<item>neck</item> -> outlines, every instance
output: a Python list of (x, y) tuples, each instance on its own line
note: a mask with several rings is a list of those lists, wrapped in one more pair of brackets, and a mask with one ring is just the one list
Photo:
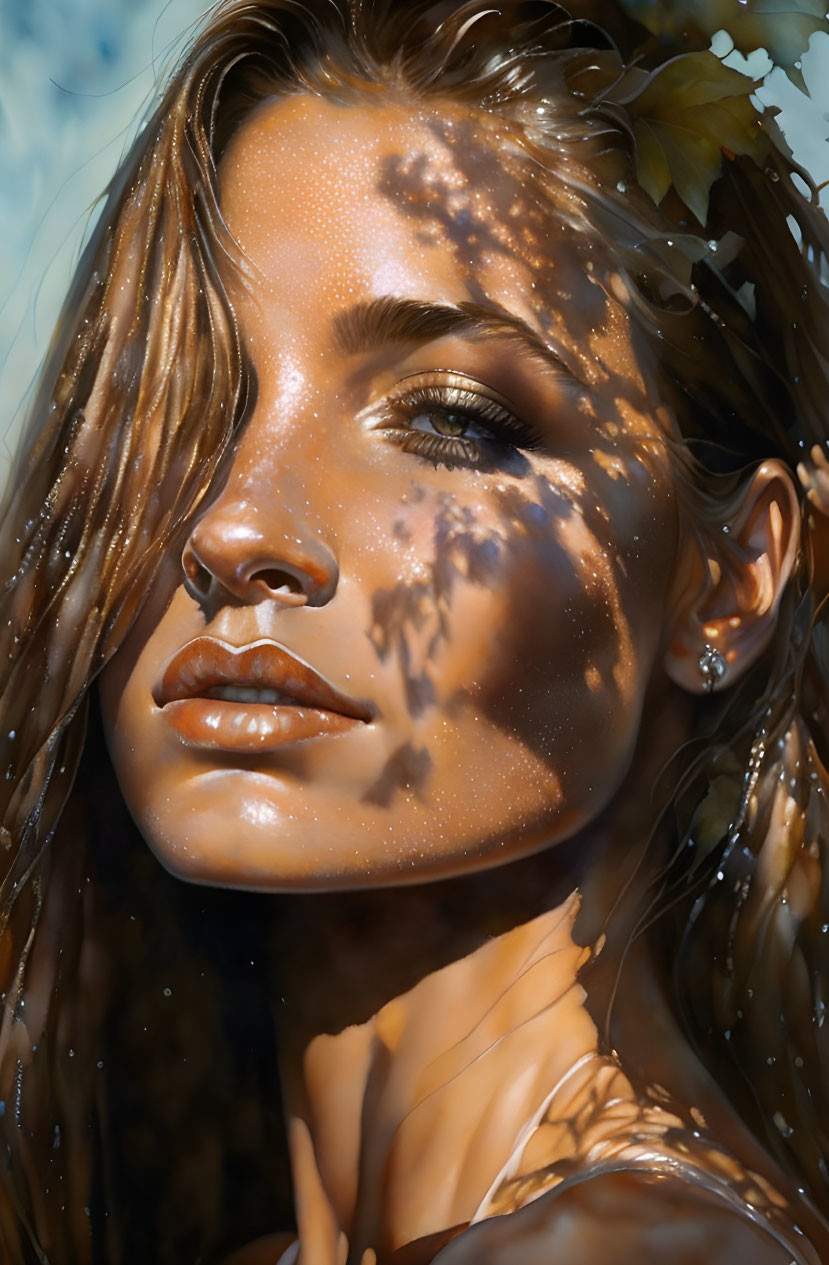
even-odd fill
[[(625, 790), (592, 828), (566, 843), (509, 865), (430, 885), (286, 899), (279, 958), (286, 963), (280, 1041), (301, 1236), (309, 1261), (346, 1259), (361, 1263), (369, 1247), (382, 1262), (411, 1242), (433, 1238), (469, 1222), (481, 1209), (527, 1127), (580, 1069), (603, 1058), (603, 1035), (594, 1019), (605, 1009), (647, 878), (642, 861), (651, 823), (643, 820), (641, 804), (650, 802), (657, 761), (640, 758)], [(602, 937), (602, 952), (587, 991), (578, 975)]]

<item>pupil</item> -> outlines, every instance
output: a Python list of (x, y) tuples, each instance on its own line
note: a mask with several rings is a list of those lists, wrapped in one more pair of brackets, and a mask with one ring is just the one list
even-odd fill
[(468, 419), (464, 416), (452, 413), (436, 413), (431, 420), (436, 432), (449, 436), (461, 436), (468, 427)]

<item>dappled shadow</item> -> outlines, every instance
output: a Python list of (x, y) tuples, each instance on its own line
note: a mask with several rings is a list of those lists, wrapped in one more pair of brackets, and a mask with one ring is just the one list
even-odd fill
[[(420, 242), (451, 247), (469, 302), (497, 308), (499, 287), (506, 277), (521, 288), (522, 315), (536, 326), (543, 342), (563, 359), (587, 388), (602, 383), (602, 416), (598, 418), (596, 442), (612, 458), (615, 437), (628, 428), (630, 413), (652, 414), (654, 404), (630, 364), (618, 356), (619, 336), (628, 334), (625, 300), (626, 287), (619, 276), (612, 243), (603, 242), (587, 220), (584, 199), (522, 147), (522, 141), (489, 122), (455, 117), (431, 118), (426, 126), (436, 144), (424, 153), (389, 155), (381, 164), (377, 189), (417, 229)], [(655, 384), (653, 357), (639, 345), (636, 352), (639, 369)], [(554, 155), (545, 157), (554, 166)]]
[[(434, 673), (435, 658), (452, 639), (450, 612), (460, 584), (497, 588), (504, 616), (493, 629), (492, 655), (483, 680), (465, 683), (447, 705), (458, 713), (473, 698), (482, 719), (516, 738), (550, 768), (568, 760), (575, 769), (581, 757), (566, 728), (584, 710), (599, 723), (630, 699), (640, 658), (631, 633), (641, 596), (626, 580), (631, 563), (643, 564), (633, 522), (647, 519), (655, 461), (662, 461), (652, 365), (641, 366), (630, 336), (621, 281), (615, 274), (611, 244), (603, 245), (586, 222), (583, 202), (498, 125), (455, 116), (430, 119), (427, 126), (435, 144), (384, 159), (377, 188), (416, 229), (420, 243), (451, 246), (468, 301), (496, 309), (510, 293), (541, 339), (572, 371), (575, 389), (561, 388), (563, 416), (542, 417), (539, 461), (526, 451), (520, 482), (508, 471), (486, 486), (486, 523), (481, 511), (443, 492), (435, 518), (433, 554), (416, 580), (400, 582), (374, 594), (369, 635), (381, 659), (397, 659), (411, 716), (419, 717), (435, 702), (441, 685)], [(406, 529), (402, 519), (396, 530), (402, 540)], [(511, 608), (525, 617), (509, 619)]]
[(399, 213), (416, 222), (422, 242), (447, 242), (454, 250), (471, 302), (485, 302), (488, 297), (483, 278), (493, 259), (500, 258), (520, 263), (532, 273), (532, 288), (525, 297), (544, 334), (549, 334), (561, 317), (579, 340), (606, 327), (609, 300), (605, 290), (588, 276), (595, 267), (594, 243), (568, 223), (574, 208), (564, 207), (561, 189), (554, 201), (553, 178), (503, 136), (489, 136), (478, 119), (431, 119), (427, 127), (447, 156), (441, 162), (427, 154), (390, 156), (383, 162), (377, 190), (392, 201)]
[(390, 805), (398, 791), (407, 790), (419, 796), (431, 771), (433, 762), (426, 748), (416, 748), (409, 742), (398, 747), (388, 759), (379, 777), (363, 797), (364, 802), (386, 807)]
[[(410, 715), (417, 717), (435, 700), (435, 689), (427, 665), (450, 636), (449, 615), (454, 587), (460, 579), (482, 586), (491, 583), (497, 572), (504, 543), (502, 535), (490, 529), (482, 533), (477, 527), (475, 513), (467, 506), (459, 506), (452, 496), (444, 493), (435, 520), (434, 557), (424, 578), (378, 590), (372, 597), (372, 622), (368, 635), (382, 661), (394, 654), (399, 664)], [(426, 641), (425, 649), (416, 653), (413, 644), (416, 637)]]

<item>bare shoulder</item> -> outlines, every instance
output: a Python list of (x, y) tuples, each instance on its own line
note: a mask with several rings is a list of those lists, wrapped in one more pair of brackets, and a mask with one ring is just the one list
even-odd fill
[(672, 1175), (627, 1170), (610, 1172), (552, 1190), (515, 1212), (486, 1220), (462, 1233), (434, 1258), (434, 1265), (597, 1265), (665, 1265), (732, 1265), (736, 1261), (750, 1261), (754, 1265), (820, 1265), (819, 1257), (805, 1240), (789, 1242), (767, 1222), (718, 1193)]

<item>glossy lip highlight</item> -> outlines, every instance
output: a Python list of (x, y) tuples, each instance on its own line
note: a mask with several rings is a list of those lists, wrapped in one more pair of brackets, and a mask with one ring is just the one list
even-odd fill
[(152, 695), (168, 724), (187, 745), (234, 752), (267, 752), (287, 744), (343, 732), (373, 719), (377, 710), (365, 702), (352, 699), (277, 642), (265, 638), (239, 648), (207, 635), (187, 643), (168, 663)]

